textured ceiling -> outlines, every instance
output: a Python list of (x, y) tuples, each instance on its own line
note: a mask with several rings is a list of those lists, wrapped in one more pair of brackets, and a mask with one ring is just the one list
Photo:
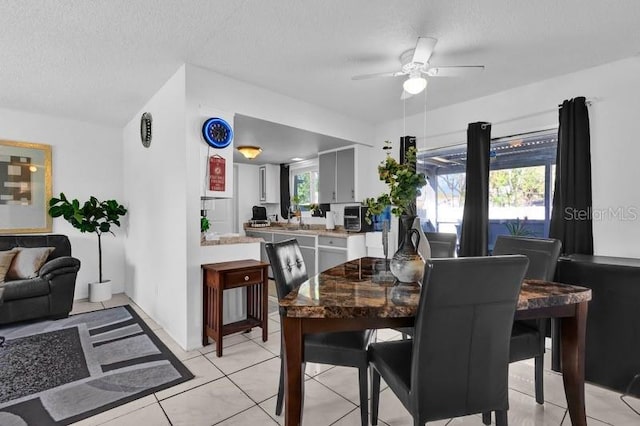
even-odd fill
[[(475, 3), (467, 0), (412, 1), (394, 0), (280, 0), (276, 1), (252, 0), (217, 1), (207, 0), (119, 0), (69, 1), (3, 0), (0, 4), (0, 107), (27, 110), (120, 126), (124, 125), (183, 62), (191, 63), (370, 122), (402, 116), (403, 106), (399, 98), (403, 79), (350, 80), (351, 75), (397, 70), (399, 53), (413, 47), (419, 34), (439, 38), (431, 65), (484, 64), (487, 68), (481, 76), (431, 80), (428, 90), (428, 108), (434, 108), (638, 54), (640, 50), (640, 0), (599, 1), (595, 0), (489, 0)], [(424, 96), (418, 96), (405, 104), (408, 113), (424, 109)]]

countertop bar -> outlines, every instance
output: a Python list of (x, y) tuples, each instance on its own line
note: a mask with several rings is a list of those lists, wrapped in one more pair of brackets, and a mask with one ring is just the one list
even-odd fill
[(345, 231), (343, 227), (340, 226), (333, 230), (327, 230), (324, 225), (303, 225), (306, 227), (301, 229), (298, 225), (286, 224), (273, 224), (267, 227), (252, 227), (248, 224), (244, 224), (244, 230), (247, 231), (259, 232), (280, 233), (297, 235), (325, 236), (329, 237), (346, 238), (357, 235), (365, 235), (362, 233), (358, 233)]
[(201, 246), (214, 246), (223, 245), (238, 244), (255, 243), (259, 243), (265, 241), (261, 238), (241, 236), (233, 237), (223, 237), (221, 236), (219, 240), (214, 240), (208, 241), (201, 238)]

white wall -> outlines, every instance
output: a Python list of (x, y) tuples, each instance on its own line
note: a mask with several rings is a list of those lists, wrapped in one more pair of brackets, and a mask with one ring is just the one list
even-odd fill
[[(363, 122), (349, 118), (320, 107), (224, 76), (195, 66), (186, 65), (187, 121), (187, 164), (198, 164), (201, 144), (200, 129), (202, 118), (199, 114), (203, 110), (218, 110), (228, 114), (238, 113), (319, 133), (354, 141), (370, 144), (372, 139), (373, 127)], [(188, 331), (186, 349), (192, 349), (200, 346), (202, 321), (201, 309), (202, 293), (200, 277), (201, 252), (198, 219), (200, 211), (199, 186), (200, 178), (197, 167), (190, 167), (187, 171), (186, 189), (187, 193), (186, 217), (194, 219), (187, 221), (187, 238), (188, 264), (187, 268), (188, 308), (189, 317), (187, 325)], [(255, 200), (258, 180), (256, 173), (254, 183), (243, 186), (240, 182), (237, 194), (240, 199)], [(251, 245), (247, 245), (244, 255), (248, 258), (259, 258), (259, 252)], [(222, 258), (207, 260), (210, 262), (232, 260)], [(242, 214), (245, 207), (239, 206), (238, 214)], [(242, 253), (235, 252), (234, 256)]]
[[(187, 227), (186, 207), (187, 203), (187, 167), (185, 147), (185, 71), (183, 65), (130, 121), (123, 130), (125, 199), (129, 208), (129, 225), (126, 237), (126, 258), (127, 294), (180, 344), (184, 346), (186, 341), (186, 303)], [(145, 110), (153, 115), (153, 138), (149, 148), (144, 148), (140, 141), (139, 119)], [(199, 201), (199, 187), (193, 182), (195, 194), (190, 194)], [(196, 163), (192, 169), (198, 170)]]
[[(406, 134), (418, 136), (418, 148), (446, 146), (466, 142), (466, 123), (478, 121), (492, 121), (492, 137), (496, 137), (557, 127), (558, 123), (557, 105), (565, 99), (581, 96), (593, 99), (593, 104), (589, 107), (592, 159), (593, 201), (594, 209), (621, 208), (634, 208), (638, 215), (634, 220), (619, 220), (611, 218), (594, 222), (594, 242), (596, 254), (629, 257), (640, 257), (640, 197), (634, 187), (640, 180), (640, 170), (637, 166), (640, 149), (637, 138), (640, 133), (640, 105), (638, 101), (640, 97), (640, 58), (638, 56), (509, 90), (485, 97), (429, 111), (427, 115), (427, 131), (424, 139), (423, 114), (406, 117)], [(377, 126), (375, 139), (380, 149), (385, 138), (397, 144), (403, 132), (403, 120), (394, 120)]]
[[(0, 109), (0, 139), (23, 141), (52, 145), (52, 193), (55, 197), (62, 191), (69, 197), (85, 201), (92, 195), (100, 199), (115, 199), (125, 204), (123, 198), (122, 155), (121, 133), (120, 129), (95, 124), (14, 110)], [(98, 257), (97, 238), (95, 234), (81, 233), (61, 218), (53, 220), (53, 232), (67, 235), (71, 241), (73, 255), (81, 260), (81, 266), (76, 283), (75, 294), (76, 299), (88, 297), (88, 282), (98, 282)], [(113, 293), (124, 291), (124, 266), (123, 229), (115, 229), (116, 238), (106, 234), (103, 239), (103, 277), (113, 281)], [(122, 224), (126, 228), (127, 216)]]

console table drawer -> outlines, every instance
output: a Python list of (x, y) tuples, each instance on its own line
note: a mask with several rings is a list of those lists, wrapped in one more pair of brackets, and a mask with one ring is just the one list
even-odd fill
[(225, 274), (225, 288), (231, 288), (237, 286), (242, 286), (247, 284), (258, 283), (263, 281), (263, 268), (258, 269), (229, 272)]

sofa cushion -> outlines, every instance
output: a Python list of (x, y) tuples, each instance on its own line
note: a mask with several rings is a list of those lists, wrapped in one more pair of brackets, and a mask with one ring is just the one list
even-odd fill
[(31, 248), (17, 247), (18, 252), (13, 259), (5, 280), (7, 281), (12, 280), (27, 279), (37, 277), (40, 269), (46, 261), (49, 255), (56, 248), (52, 247), (43, 247)]
[(2, 288), (4, 289), (4, 301), (5, 303), (11, 300), (14, 300), (47, 295), (49, 294), (49, 282), (41, 278), (34, 278), (30, 279), (9, 281), (2, 284)]
[(14, 258), (18, 252), (17, 248), (5, 251), (0, 251), (0, 283), (4, 282), (7, 273)]

